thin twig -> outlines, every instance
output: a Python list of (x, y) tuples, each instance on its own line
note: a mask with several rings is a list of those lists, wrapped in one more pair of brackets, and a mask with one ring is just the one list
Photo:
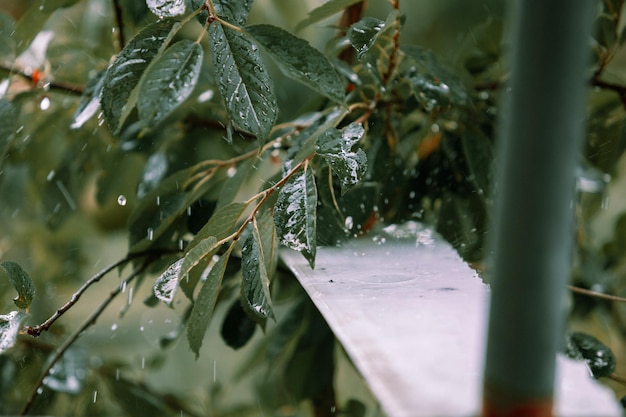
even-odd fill
[[(45, 83), (46, 89), (52, 90), (56, 90), (67, 93), (77, 95), (82, 95), (84, 90), (84, 86), (76, 84), (62, 81), (51, 81)], [(5, 63), (0, 63), (0, 70), (9, 72), (10, 73), (18, 75), (30, 81), (35, 86), (35, 82), (32, 74), (27, 73), (24, 69), (14, 65), (8, 65)]]
[(113, 6), (115, 17), (115, 23), (117, 27), (117, 31), (119, 46), (120, 50), (124, 48), (125, 44), (125, 38), (124, 31), (123, 18), (122, 9), (120, 5), (119, 0), (113, 0)]
[(129, 283), (146, 270), (152, 259), (146, 259), (140, 267), (136, 270), (110, 293), (107, 299), (82, 323), (80, 327), (76, 330), (55, 350), (54, 354), (42, 372), (32, 391), (20, 413), (22, 416), (28, 413), (40, 389), (44, 383), (45, 379), (51, 370), (69, 348), (87, 328), (94, 324), (107, 307), (123, 290)]
[(594, 291), (570, 285), (567, 285), (567, 287), (570, 291), (581, 294), (611, 301), (620, 302), (626, 302), (626, 298), (621, 297), (607, 294)]

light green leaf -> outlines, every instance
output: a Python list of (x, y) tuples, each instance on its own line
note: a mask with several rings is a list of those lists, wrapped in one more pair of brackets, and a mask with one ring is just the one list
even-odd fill
[(314, 269), (316, 250), (316, 222), (317, 192), (312, 171), (307, 165), (303, 170), (293, 175), (280, 191), (275, 208), (275, 220), (277, 233), (281, 243), (292, 249), (300, 251)]
[(317, 153), (325, 158), (335, 174), (339, 177), (341, 185), (341, 195), (345, 194), (348, 190), (361, 181), (367, 169), (367, 159), (364, 151), (360, 148), (355, 152), (350, 149), (364, 136), (364, 130), (361, 124), (353, 123), (345, 127), (342, 131), (333, 128), (328, 130), (318, 137)]
[(261, 248), (260, 237), (257, 230), (253, 228), (253, 233), (249, 235), (244, 242), (242, 252), (242, 295), (247, 303), (249, 310), (259, 318), (264, 319), (274, 317), (269, 287), (269, 278), (267, 274), (266, 266), (263, 252)]
[(345, 99), (344, 86), (337, 72), (329, 61), (321, 52), (314, 48), (306, 41), (293, 35), (287, 31), (271, 25), (256, 25), (245, 28), (267, 50), (285, 75), (304, 84), (328, 98), (339, 103), (343, 103)]
[(234, 245), (230, 245), (226, 252), (222, 254), (214, 265), (209, 266), (205, 282), (203, 284), (193, 305), (187, 326), (187, 336), (190, 348), (195, 353), (197, 358), (208, 326), (211, 320), (220, 290), (227, 264), (229, 258)]
[(153, 291), (156, 297), (160, 300), (171, 306), (179, 286), (179, 279), (181, 267), (184, 260), (183, 257), (169, 266), (157, 279), (153, 287)]
[(18, 263), (11, 261), (5, 261), (0, 263), (0, 267), (5, 270), (9, 280), (18, 293), (17, 297), (13, 299), (16, 306), (22, 309), (28, 309), (33, 299), (35, 292), (35, 286), (30, 276)]
[(253, 0), (213, 0), (213, 4), (217, 15), (228, 22), (239, 26), (243, 26), (247, 19)]
[(275, 122), (278, 114), (277, 102), (274, 94), (272, 82), (261, 58), (259, 49), (250, 37), (242, 33), (216, 23), (209, 27), (209, 36), (214, 66), (218, 81), (218, 87), (221, 94), (224, 99), (229, 116), (236, 126), (257, 136), (260, 145), (264, 142)]
[(137, 105), (139, 117), (146, 126), (154, 126), (165, 119), (191, 95), (197, 83), (202, 65), (203, 51), (200, 45), (189, 40), (182, 40), (169, 48), (152, 62), (143, 75), (139, 84), (138, 101)]
[(151, 12), (158, 16), (160, 19), (165, 18), (178, 16), (184, 14), (186, 11), (186, 7), (185, 0), (147, 0), (146, 3)]
[(22, 311), (12, 311), (5, 315), (0, 315), (0, 355), (9, 349), (14, 346), (20, 329), (21, 323), (27, 314)]
[(143, 73), (154, 57), (158, 54), (176, 23), (171, 20), (160, 20), (147, 26), (132, 39), (127, 44), (107, 71), (104, 81), (101, 103), (103, 114), (108, 125), (113, 132), (118, 133), (123, 123), (123, 117), (134, 104), (130, 99), (133, 91), (139, 82)]
[(310, 25), (342, 11), (352, 5), (360, 2), (364, 0), (330, 0), (310, 12), (307, 17), (296, 26), (296, 32)]
[(200, 274), (191, 274), (192, 270), (199, 265), (203, 269), (209, 265), (211, 261), (211, 257), (215, 254), (221, 245), (217, 245), (218, 241), (214, 236), (211, 236), (206, 239), (200, 241), (187, 253), (185, 257), (179, 273), (179, 281), (185, 295), (191, 300), (193, 300), (193, 292), (197, 283), (200, 278)]

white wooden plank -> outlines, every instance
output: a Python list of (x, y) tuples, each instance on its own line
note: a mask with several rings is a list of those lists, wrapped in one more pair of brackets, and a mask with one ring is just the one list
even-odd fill
[[(319, 248), (315, 270), (311, 270), (301, 254), (287, 250), (282, 253), (282, 258), (299, 280), (330, 326), (379, 400), (389, 417), (476, 416), (480, 411), (482, 368), (485, 342), (489, 289), (460, 258), (453, 248), (429, 229), (413, 227), (408, 238), (396, 239), (390, 237), (354, 240), (341, 247)], [(610, 391), (591, 379), (583, 364), (559, 357), (559, 382), (557, 396), (557, 413), (562, 416), (620, 416), (621, 412)]]

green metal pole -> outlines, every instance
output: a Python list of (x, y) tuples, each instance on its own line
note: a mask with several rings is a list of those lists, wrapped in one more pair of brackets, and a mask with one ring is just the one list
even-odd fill
[(510, 92), (505, 92), (503, 111), (499, 133), (498, 175), (495, 190), (495, 208), (490, 238), (494, 255), (492, 266), (492, 288), (484, 380), (483, 417), (552, 416), (556, 354), (561, 345), (564, 317), (562, 303), (566, 281), (569, 274), (573, 236), (572, 204), (575, 190), (575, 166), (583, 133), (585, 77), (590, 51), (589, 44), (595, 3), (591, 0), (523, 0), (515, 3), (516, 9), (509, 14), (514, 22), (510, 64), (511, 72)]

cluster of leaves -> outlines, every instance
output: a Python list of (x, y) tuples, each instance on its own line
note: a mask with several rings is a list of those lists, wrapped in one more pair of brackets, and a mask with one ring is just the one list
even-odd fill
[[(52, 34), (45, 27), (61, 11), (71, 17), (78, 0), (37, 0), (17, 23), (0, 13), (0, 63), (7, 73), (0, 83), (0, 194), (3, 198), (2, 218), (9, 218), (16, 212), (42, 220), (51, 230), (62, 230), (78, 211), (86, 211), (106, 230), (125, 223), (129, 238), (128, 255), (121, 264), (132, 263), (137, 270), (125, 282), (157, 275), (148, 307), (161, 302), (184, 311), (182, 327), (170, 336), (177, 338), (185, 331), (189, 347), (198, 356), (217, 305), (228, 302), (221, 336), (233, 349), (246, 345), (256, 330), (277, 319), (275, 302), (280, 289), (278, 259), (280, 244), (300, 252), (313, 269), (318, 245), (331, 245), (375, 229), (378, 223), (415, 219), (432, 222), (468, 262), (481, 262), (489, 210), (494, 123), (500, 86), (505, 74), (500, 61), (501, 23), (491, 19), (475, 29), (459, 47), (458, 66), (446, 66), (432, 51), (403, 41), (405, 19), (398, 1), (391, 1), (383, 17), (369, 16), (363, 0), (332, 0), (311, 11), (295, 32), (341, 13), (340, 25), (322, 53), (303, 38), (271, 24), (247, 24), (253, 0), (118, 0), (100, 36), (110, 39), (113, 26), (117, 42), (64, 39), (60, 29)], [(591, 83), (600, 88), (592, 97), (590, 129), (580, 182), (582, 189), (592, 183), (606, 184), (606, 174), (617, 175), (617, 163), (624, 150), (622, 135), (626, 89), (606, 76), (623, 41), (619, 23), (622, 1), (606, 1), (599, 17), (596, 70)], [(332, 343), (323, 321), (307, 306), (297, 302), (284, 321), (278, 321), (263, 351), (294, 386), (294, 375), (315, 374), (310, 357), (319, 357), (332, 366)], [(27, 276), (15, 263), (1, 264), (17, 290), (19, 310), (0, 317), (0, 351), (12, 347), (33, 295)], [(581, 237), (601, 206), (596, 192), (581, 193)], [(299, 390), (295, 398), (316, 399), (332, 382), (332, 369)], [(620, 240), (618, 235), (604, 249), (608, 265), (620, 265)], [(72, 278), (67, 263), (46, 257), (46, 272)], [(278, 86), (289, 80), (302, 86), (302, 93), (283, 102)], [(580, 256), (581, 271), (605, 269), (597, 256)], [(591, 243), (580, 239), (580, 254), (592, 253)], [(40, 199), (32, 205), (21, 190), (28, 189)], [(150, 394), (129, 383), (139, 398)], [(581, 273), (586, 287), (598, 282)], [(55, 236), (58, 253), (69, 252)], [(113, 216), (92, 208), (106, 206)], [(28, 328), (37, 334), (49, 326)], [(276, 351), (288, 352), (280, 360)], [(134, 32), (127, 42), (124, 33)]]

